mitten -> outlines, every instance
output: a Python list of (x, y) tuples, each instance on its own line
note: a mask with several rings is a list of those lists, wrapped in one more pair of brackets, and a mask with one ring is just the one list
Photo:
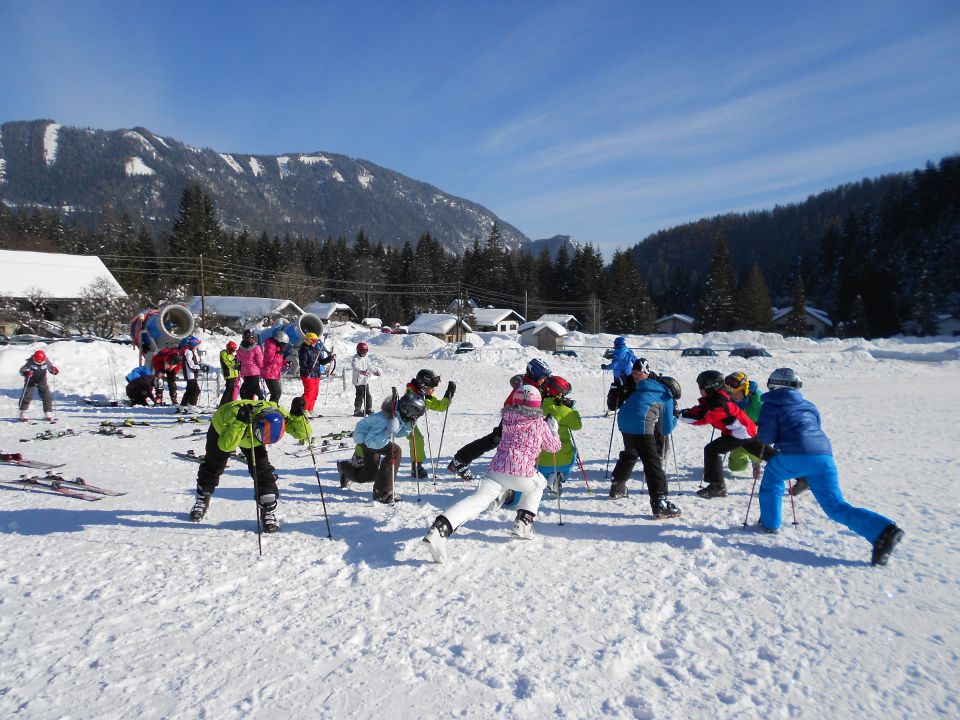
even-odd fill
[(245, 404), (238, 408), (237, 415), (237, 420), (244, 423), (248, 423), (251, 421), (253, 409), (253, 405)]
[(452, 381), (449, 381), (443, 398), (452, 400), (454, 396), (456, 389), (456, 383)]

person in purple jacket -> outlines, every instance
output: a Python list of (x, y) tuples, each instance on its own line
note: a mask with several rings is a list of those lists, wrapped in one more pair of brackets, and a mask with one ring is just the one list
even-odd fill
[(777, 533), (781, 525), (782, 498), (786, 480), (804, 476), (817, 502), (829, 517), (872, 543), (872, 565), (886, 565), (892, 551), (904, 536), (904, 531), (889, 519), (875, 512), (853, 506), (844, 499), (839, 486), (837, 469), (832, 453), (831, 443), (821, 428), (821, 418), (816, 406), (798, 392), (803, 383), (792, 368), (778, 368), (769, 376), (760, 414), (758, 436), (765, 445), (774, 445), (778, 452), (767, 464), (759, 490), (760, 526), (766, 532)]

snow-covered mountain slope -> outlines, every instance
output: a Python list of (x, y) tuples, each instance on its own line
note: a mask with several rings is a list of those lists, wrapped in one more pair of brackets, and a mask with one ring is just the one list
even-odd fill
[[(188, 523), (197, 466), (170, 453), (199, 447), (166, 411), (92, 407), (75, 401), (81, 396), (110, 397), (136, 359), (131, 348), (103, 343), (54, 343), (44, 348), (62, 371), (56, 379), (57, 429), (95, 430), (102, 420), (128, 417), (172, 424), (132, 430), (133, 440), (95, 435), (21, 443), (47, 427), (0, 422), (0, 448), (66, 464), (63, 472), (128, 494), (91, 502), (0, 487), (0, 570), (0, 716), (128, 718), (434, 718), (753, 718), (952, 717), (960, 713), (956, 667), (960, 638), (957, 407), (960, 403), (960, 351), (956, 340), (792, 341), (753, 334), (628, 338), (657, 369), (681, 380), (685, 407), (697, 396), (694, 378), (702, 369), (743, 370), (762, 382), (776, 366), (794, 366), (823, 414), (847, 499), (898, 520), (907, 534), (886, 568), (870, 567), (870, 545), (825, 517), (808, 492), (797, 499), (797, 525), (771, 537), (742, 526), (753, 479), (747, 474), (728, 476), (729, 497), (705, 501), (696, 497), (709, 430), (680, 426), (668, 465), (671, 497), (684, 513), (678, 520), (652, 521), (638, 468), (625, 500), (610, 501), (604, 477), (612, 420), (601, 415), (607, 381), (598, 366), (613, 337), (574, 335), (580, 357), (547, 357), (554, 371), (570, 380), (585, 426), (577, 436), (592, 494), (578, 472), (560, 501), (545, 495), (532, 543), (510, 538), (511, 513), (499, 511), (470, 522), (449, 540), (450, 562), (433, 565), (420, 541), (435, 516), (472, 488), (443, 470), (456, 448), (494, 428), (509, 378), (537, 354), (500, 335), (480, 335), (481, 350), (461, 356), (429, 337), (378, 335), (348, 326), (336, 340), (342, 368), (361, 338), (384, 377), (374, 388), (380, 398), (427, 366), (459, 385), (449, 416), (428, 413), (430, 448), (439, 457), (436, 483), (409, 479), (407, 457), (398, 486), (405, 500), (394, 507), (372, 504), (367, 488), (340, 490), (333, 462), (351, 451), (318, 455), (318, 474), (290, 438), (269, 450), (280, 477), (280, 534), (265, 537), (259, 558), (251, 482), (239, 462), (230, 464), (203, 523)], [(352, 388), (338, 377), (323, 382), (316, 434), (353, 427)], [(0, 414), (13, 418), (20, 387), (17, 369), (34, 347), (0, 348)], [(732, 346), (746, 342), (764, 344), (775, 357), (759, 360), (680, 358), (684, 345)], [(0, 465), (0, 480), (14, 480), (22, 470)], [(204, 336), (204, 346), (217, 351), (226, 338)], [(328, 540), (318, 476), (334, 538)], [(286, 382), (285, 405), (300, 383)]]

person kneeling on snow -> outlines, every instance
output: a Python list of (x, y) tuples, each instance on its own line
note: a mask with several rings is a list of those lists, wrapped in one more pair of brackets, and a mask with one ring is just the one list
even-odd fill
[(364, 483), (374, 481), (373, 500), (384, 503), (393, 503), (401, 500), (394, 490), (395, 479), (402, 457), (401, 447), (392, 441), (395, 437), (407, 437), (415, 426), (416, 421), (425, 413), (426, 407), (422, 395), (406, 392), (402, 397), (387, 398), (383, 403), (380, 412), (369, 415), (357, 423), (353, 436), (357, 444), (354, 457), (337, 463), (342, 488), (349, 487), (352, 482)]
[(817, 408), (799, 392), (802, 382), (791, 368), (781, 368), (773, 371), (767, 382), (768, 392), (763, 395), (763, 404), (760, 415), (760, 439), (775, 446), (778, 452), (767, 464), (759, 490), (760, 528), (773, 534), (779, 531), (785, 480), (804, 476), (817, 502), (829, 517), (872, 543), (872, 565), (886, 565), (893, 550), (905, 534), (893, 521), (875, 512), (850, 505), (843, 497), (839, 485), (837, 468), (833, 457), (831, 444), (821, 427), (821, 419)]
[(126, 394), (130, 401), (131, 406), (141, 405), (145, 407), (148, 406), (148, 400), (154, 404), (157, 404), (157, 398), (154, 391), (154, 378), (151, 367), (145, 366), (139, 366), (126, 375), (127, 384), (125, 390)]
[(522, 493), (512, 532), (517, 537), (530, 539), (534, 536), (533, 525), (546, 482), (545, 478), (536, 469), (535, 462), (543, 449), (553, 454), (562, 448), (556, 418), (544, 418), (541, 408), (541, 396), (538, 388), (523, 384), (513, 392), (511, 404), (502, 410), (503, 423), (502, 438), (488, 471), (488, 478), (483, 479), (474, 493), (458, 502), (438, 516), (423, 541), (436, 562), (445, 562), (447, 555), (446, 538), (466, 522), (477, 517), (507, 489)]
[(310, 441), (312, 429), (304, 413), (304, 403), (301, 396), (293, 399), (289, 413), (273, 403), (261, 400), (237, 400), (225, 404), (214, 413), (206, 438), (205, 455), (198, 471), (195, 502), (190, 514), (191, 521), (198, 522), (203, 518), (230, 457), (239, 448), (246, 459), (250, 475), (254, 480), (260, 517), (267, 533), (275, 532), (280, 528), (275, 513), (279, 496), (277, 481), (278, 477), (268, 457), (266, 446), (278, 442), (288, 430), (297, 440)]

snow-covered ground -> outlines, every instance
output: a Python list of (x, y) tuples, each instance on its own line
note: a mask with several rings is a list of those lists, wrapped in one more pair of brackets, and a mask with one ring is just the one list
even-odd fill
[[(384, 378), (374, 393), (382, 397), (427, 366), (460, 386), (448, 417), (429, 413), (429, 439), (439, 459), (437, 479), (415, 484), (404, 471), (399, 487), (405, 501), (392, 508), (370, 502), (369, 488), (340, 490), (333, 463), (350, 450), (317, 456), (333, 538), (328, 540), (318, 483), (310, 458), (289, 457), (296, 443), (287, 438), (269, 452), (281, 475), (280, 534), (265, 537), (259, 558), (251, 483), (240, 464), (231, 464), (202, 524), (187, 522), (197, 466), (170, 454), (202, 445), (182, 438), (193, 426), (134, 428), (135, 440), (93, 435), (20, 444), (47, 426), (0, 422), (0, 447), (42, 460), (67, 462), (64, 473), (128, 493), (92, 503), (0, 487), (0, 606), (0, 718), (825, 718), (954, 718), (960, 716), (960, 583), (956, 407), (960, 407), (960, 344), (956, 339), (805, 342), (752, 333), (628, 338), (657, 369), (681, 380), (685, 407), (696, 395), (694, 379), (702, 369), (744, 370), (762, 383), (773, 368), (792, 365), (804, 378), (804, 393), (820, 406), (848, 499), (898, 520), (907, 534), (886, 568), (870, 567), (868, 543), (825, 518), (808, 493), (797, 500), (798, 526), (771, 537), (742, 527), (752, 480), (746, 474), (728, 479), (730, 497), (706, 501), (695, 497), (708, 430), (681, 425), (668, 466), (672, 498), (684, 512), (680, 520), (653, 522), (638, 469), (626, 500), (609, 501), (604, 476), (612, 420), (602, 416), (601, 354), (613, 336), (572, 335), (580, 357), (548, 357), (553, 370), (571, 381), (585, 425), (577, 438), (593, 493), (579, 475), (569, 482), (561, 504), (545, 495), (533, 543), (510, 539), (511, 512), (483, 515), (450, 538), (448, 564), (433, 565), (419, 542), (435, 515), (471, 489), (443, 469), (456, 448), (494, 427), (509, 378), (537, 354), (500, 335), (477, 335), (478, 351), (462, 355), (428, 337), (377, 335), (349, 326), (337, 338), (341, 365), (347, 367), (353, 343), (365, 339)], [(57, 429), (93, 430), (105, 419), (174, 420), (166, 411), (94, 407), (76, 402), (81, 396), (111, 397), (136, 359), (130, 346), (56, 343), (44, 347), (57, 366)], [(315, 433), (352, 428), (352, 387), (337, 378), (324, 382)], [(17, 370), (34, 346), (0, 348), (0, 415), (12, 417), (21, 386)], [(679, 347), (703, 345), (726, 348), (749, 343), (766, 346), (775, 357), (757, 360), (680, 358)], [(19, 469), (0, 465), (0, 480), (16, 479)], [(225, 338), (205, 336), (205, 346), (217, 351)], [(299, 384), (286, 383), (285, 404)]]

